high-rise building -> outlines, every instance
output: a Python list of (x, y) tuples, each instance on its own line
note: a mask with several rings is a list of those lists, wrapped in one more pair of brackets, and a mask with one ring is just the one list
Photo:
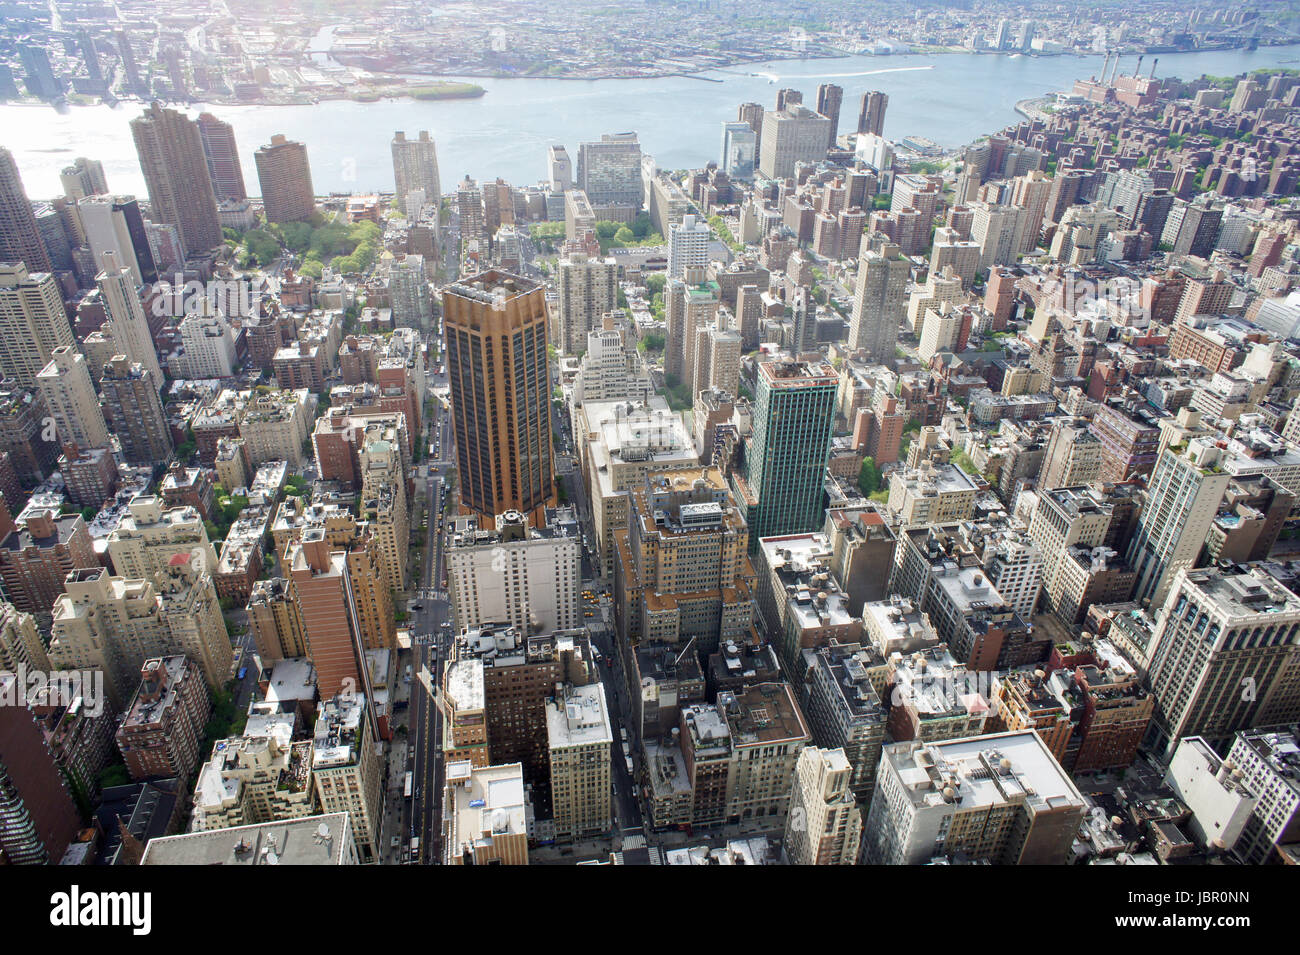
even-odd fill
[(750, 523), (750, 551), (756, 550), (759, 538), (816, 530), (823, 522), (822, 496), (825, 470), (834, 418), (839, 379), (828, 364), (797, 362), (764, 362), (759, 365), (752, 438), (747, 458), (747, 481), (750, 492), (758, 499)]
[(96, 277), (108, 320), (112, 323), (112, 337), (116, 348), (132, 362), (140, 364), (148, 373), (156, 390), (161, 391), (166, 384), (133, 272), (121, 263), (114, 252), (106, 251), (102, 256), (104, 268)]
[(115, 572), (122, 577), (152, 580), (156, 574), (162, 572), (177, 554), (186, 554), (210, 573), (217, 565), (216, 551), (210, 541), (200, 512), (191, 505), (164, 508), (164, 501), (155, 495), (139, 494), (130, 501), (117, 526), (108, 536), (106, 551)]
[(64, 96), (65, 82), (55, 74), (47, 52), (44, 48), (27, 43), (18, 46), (19, 59), (24, 71), (27, 90), (31, 95), (44, 100), (57, 100)]
[(10, 379), (25, 387), (34, 387), (39, 372), (50, 362), (55, 348), (63, 346), (75, 347), (75, 341), (63, 303), (60, 285), (53, 275), (47, 272), (30, 273), (21, 262), (0, 262), (0, 376)]
[(263, 205), (267, 221), (272, 223), (309, 221), (315, 211), (314, 193), (306, 148), (302, 142), (289, 141), (283, 134), (274, 134), (269, 144), (258, 149), (254, 157), (261, 189)]
[[(644, 200), (641, 147), (635, 132), (614, 134), (604, 134), (599, 142), (586, 142), (579, 145), (577, 168), (577, 188), (585, 192), (599, 219), (609, 219), (627, 212), (626, 218), (615, 221), (630, 221), (642, 207)], [(614, 210), (603, 215), (602, 209)]]
[(121, 58), (127, 91), (140, 95), (147, 95), (147, 89), (141, 81), (137, 62), (132, 47), (128, 31), (124, 29), (115, 30), (115, 37)]
[(451, 600), (458, 629), (478, 628), (489, 623), (507, 623), (524, 633), (538, 628), (547, 633), (576, 627), (581, 621), (578, 615), (580, 582), (579, 565), (580, 551), (576, 525), (556, 519), (539, 528), (530, 529), (521, 513), (508, 511), (496, 517), (495, 529), (479, 529), (477, 517), (468, 517), (458, 520), (446, 553)]
[[(27, 707), (19, 705), (0, 706), (0, 853), (10, 865), (58, 864), (67, 848), (76, 838), (80, 825), (80, 816), (36, 719)], [(13, 683), (20, 678), (15, 673), (0, 673), (0, 694), (10, 700), (18, 695)]]
[(879, 91), (869, 91), (863, 94), (857, 128), (858, 134), (871, 134), (877, 136), (883, 136), (883, 128), (888, 101), (888, 95)]
[(345, 692), (363, 691), (363, 676), (369, 671), (363, 666), (364, 642), (352, 601), (347, 556), (343, 549), (329, 544), (322, 526), (304, 529), (301, 540), (290, 542), (283, 556), (283, 564), (290, 578), (310, 656), (316, 669), (318, 690), (324, 699)]
[(981, 252), (980, 269), (987, 269), (995, 265), (1014, 265), (1020, 253), (1020, 245), (1024, 235), (1022, 223), (1027, 217), (1026, 210), (1018, 206), (1002, 205), (986, 202), (973, 202), (972, 206), (974, 214), (971, 227), (971, 240), (979, 245)]
[(754, 153), (754, 165), (756, 170), (761, 147), (761, 138), (763, 123), (764, 108), (761, 104), (750, 102), (741, 104), (738, 108), (737, 120), (748, 124), (755, 134)]
[[(132, 133), (150, 199), (151, 216), (154, 220), (175, 226), (186, 256), (204, 254), (221, 245), (223, 238), (212, 179), (205, 150), (208, 135), (202, 133), (204, 126), (191, 120), (182, 113), (166, 108), (155, 102), (138, 118), (131, 122)], [(241, 174), (238, 195), (221, 198), (245, 198)], [(229, 143), (233, 154), (233, 137)], [(237, 156), (233, 167), (238, 170)]]
[(614, 532), (616, 556), (614, 571), (619, 637), (631, 646), (646, 641), (684, 646), (692, 642), (697, 652), (710, 653), (731, 642), (745, 643), (753, 623), (753, 598), (746, 555), (749, 539), (744, 519), (720, 472), (714, 468), (650, 472), (632, 492), (628, 527)]
[(563, 256), (556, 267), (558, 300), (556, 337), (559, 345), (565, 354), (574, 355), (584, 352), (590, 332), (601, 327), (603, 316), (616, 308), (618, 300), (618, 266), (613, 258), (596, 259), (581, 252), (572, 252)]
[(790, 863), (796, 865), (856, 865), (861, 842), (863, 819), (849, 782), (851, 767), (843, 749), (822, 749), (810, 746), (803, 749), (796, 764), (790, 808), (786, 823), (785, 848)]
[(552, 191), (562, 194), (572, 189), (574, 184), (572, 161), (565, 147), (561, 144), (556, 144), (548, 147), (548, 180)]
[(487, 271), (450, 285), (443, 292), (447, 366), (462, 505), (487, 519), (511, 509), (525, 513), (534, 525), (544, 521), (544, 508), (555, 501), (547, 356), (547, 310), (542, 286), (534, 282), (500, 271)]
[(150, 579), (112, 577), (104, 567), (87, 564), (63, 577), (64, 592), (53, 603), (49, 654), (52, 665), (60, 669), (96, 669), (105, 673), (107, 694), (117, 707), (126, 705), (139, 682), (142, 668), (147, 659), (181, 653), (198, 666), (210, 691), (221, 687), (229, 677), (234, 655), (214, 584), (202, 561), (182, 552), (171, 557), (165, 569)]
[(105, 365), (101, 383), (101, 394), (106, 415), (121, 443), (124, 457), (132, 464), (153, 465), (166, 463), (173, 453), (172, 437), (152, 374), (140, 364), (123, 355), (117, 355)]
[(95, 267), (101, 271), (110, 271), (106, 256), (112, 253), (118, 266), (130, 270), (132, 282), (137, 286), (154, 282), (158, 276), (143, 219), (136, 198), (127, 196), (89, 195), (77, 201), (76, 209), (86, 234), (86, 244), (94, 257)]
[(709, 248), (713, 233), (707, 223), (692, 214), (686, 214), (680, 223), (671, 225), (669, 230), (668, 277), (676, 279), (684, 278), (688, 269), (707, 267), (709, 260)]
[(211, 712), (210, 696), (199, 666), (179, 654), (147, 659), (142, 667), (139, 685), (126, 710), (116, 734), (116, 741), (132, 779), (173, 778), (188, 781), (202, 759), (205, 727)]
[(362, 864), (379, 862), (383, 811), (381, 788), (381, 758), (378, 754), (375, 727), (364, 696), (359, 693), (350, 693), (323, 700), (314, 730), (311, 774), (320, 813), (347, 812), (358, 857)]
[(722, 125), (721, 170), (734, 179), (751, 179), (755, 173), (757, 158), (757, 134), (748, 122), (740, 121), (733, 122), (724, 121)]
[(973, 861), (1009, 865), (1065, 865), (1087, 806), (1082, 795), (1034, 730), (927, 743), (918, 739), (886, 745), (865, 829), (865, 859), (869, 864), (922, 865), (960, 853)]
[(1048, 490), (1088, 484), (1099, 479), (1102, 462), (1102, 444), (1087, 428), (1086, 419), (1064, 416), (1054, 421), (1037, 482), (1039, 489)]
[(1147, 496), (1127, 553), (1128, 562), (1138, 574), (1134, 600), (1149, 600), (1152, 607), (1162, 606), (1178, 571), (1195, 567), (1206, 537), (1232, 476), (1217, 467), (1223, 453), (1207, 437), (1192, 438), (1184, 448), (1164, 450), (1152, 474)]
[(83, 449), (102, 448), (109, 445), (109, 432), (83, 355), (72, 346), (60, 346), (53, 351), (50, 363), (37, 375), (37, 386), (42, 391), (55, 424), (55, 439), (60, 446), (73, 445)]
[(361, 477), (360, 500), (359, 504), (362, 515), (369, 521), (377, 543), (381, 567), (387, 586), (396, 593), (405, 590), (410, 527), (406, 475), (406, 462), (403, 452), (403, 437), (395, 425), (381, 422), (368, 423), (359, 439), (358, 464)]
[(232, 200), (240, 201), (247, 198), (247, 194), (232, 125), (221, 120), (209, 113), (201, 113), (197, 120), (204, 160), (208, 170), (212, 191), (217, 202)]
[(108, 193), (108, 187), (101, 162), (83, 157), (78, 157), (73, 165), (66, 167), (61, 171), (60, 178), (65, 194), (69, 200), (76, 202), (88, 197)]
[(830, 121), (827, 143), (827, 150), (835, 148), (838, 137), (839, 119), (844, 90), (841, 86), (830, 84), (823, 84), (818, 87), (817, 102), (817, 112)]
[(614, 820), (611, 804), (611, 763), (612, 727), (602, 682), (576, 686), (566, 685), (546, 707), (552, 805), (556, 839), (564, 841), (573, 841), (589, 836), (606, 836)]
[(899, 327), (907, 313), (906, 287), (910, 276), (910, 265), (897, 245), (886, 244), (878, 252), (864, 247), (860, 259), (848, 340), (850, 349), (865, 349), (873, 362), (890, 363), (894, 360)]
[(20, 174), (12, 155), (7, 149), (0, 148), (0, 262), (14, 264), (22, 263), (32, 273), (43, 273), (51, 271), (51, 261), (40, 234), (32, 206), (27, 197)]
[(399, 206), (406, 215), (413, 217), (420, 211), (407, 208), (407, 196), (417, 190), (422, 190), (427, 204), (438, 206), (442, 196), (435, 142), (427, 130), (420, 130), (416, 139), (408, 139), (403, 131), (396, 132), (391, 144), (396, 195)]
[(1295, 728), (1254, 729), (1238, 733), (1226, 760), (1240, 775), (1240, 784), (1253, 798), (1254, 804), (1233, 848), (1234, 854), (1247, 864), (1257, 865), (1277, 862), (1281, 847), (1293, 848), (1300, 828), (1300, 747)]
[(1300, 700), (1300, 682), (1296, 678), (1296, 660), (1300, 650), (1300, 599), (1259, 569), (1243, 572), (1183, 569), (1175, 575), (1149, 644), (1148, 680), (1156, 704), (1147, 743), (1168, 758), (1184, 736), (1198, 736), (1225, 748), (1237, 731), (1281, 723), (1292, 717)]
[(759, 170), (765, 177), (782, 180), (793, 175), (796, 164), (800, 162), (815, 163), (825, 158), (831, 127), (831, 120), (801, 105), (792, 105), (787, 109), (764, 113), (761, 138)]

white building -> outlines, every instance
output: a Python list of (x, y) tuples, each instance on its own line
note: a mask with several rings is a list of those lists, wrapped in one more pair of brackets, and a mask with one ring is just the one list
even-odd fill
[(693, 214), (686, 214), (680, 223), (671, 225), (669, 231), (668, 278), (684, 278), (688, 269), (707, 267), (709, 260), (709, 247), (712, 236), (710, 226)]
[(447, 555), (450, 595), (458, 630), (477, 628), (489, 623), (507, 623), (523, 633), (546, 632), (574, 628), (580, 624), (580, 547), (576, 524), (555, 522), (543, 528), (529, 528), (523, 515), (514, 510), (497, 516), (495, 530), (479, 530), (475, 516), (457, 520)]
[(180, 331), (183, 353), (177, 358), (174, 377), (190, 379), (214, 379), (231, 377), (234, 373), (236, 350), (233, 332), (225, 316), (205, 304), (202, 309), (186, 316), (180, 323)]
[(866, 860), (871, 864), (918, 865), (960, 852), (974, 861), (1018, 865), (1065, 864), (1087, 807), (1084, 798), (1036, 732), (1031, 730), (928, 743), (915, 740), (885, 746), (866, 825)]
[(1189, 831), (1202, 847), (1231, 850), (1235, 845), (1257, 802), (1242, 783), (1240, 770), (1231, 763), (1221, 759), (1202, 737), (1186, 737), (1180, 741), (1169, 764), (1165, 782), (1193, 813)]
[(797, 865), (856, 865), (862, 834), (862, 816), (850, 784), (851, 766), (843, 750), (805, 747), (796, 762), (794, 783), (786, 825), (785, 848), (790, 863)]

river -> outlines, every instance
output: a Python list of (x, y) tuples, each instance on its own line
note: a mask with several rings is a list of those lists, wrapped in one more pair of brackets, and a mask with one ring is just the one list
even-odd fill
[[(721, 122), (734, 119), (739, 103), (752, 100), (771, 108), (779, 87), (795, 87), (813, 104), (819, 83), (833, 82), (845, 87), (840, 132), (853, 130), (862, 92), (879, 88), (890, 96), (885, 132), (892, 139), (919, 134), (954, 148), (1019, 120), (1013, 106), (1022, 99), (1068, 88), (1074, 80), (1100, 68), (1101, 56), (1013, 57), (1000, 55), (920, 54), (895, 56), (775, 61), (710, 72), (699, 77), (581, 80), (467, 77), (488, 90), (478, 99), (436, 101), (392, 100), (373, 103), (334, 101), (298, 106), (213, 106), (210, 111), (234, 124), (249, 191), (258, 192), (253, 152), (276, 132), (306, 143), (316, 192), (392, 190), (393, 182), (389, 143), (394, 131), (428, 128), (436, 138), (444, 191), (468, 173), (479, 180), (499, 178), (524, 186), (546, 176), (546, 146), (564, 142), (576, 160), (576, 144), (607, 133), (636, 130), (643, 147), (664, 169), (696, 167), (718, 158)], [(0, 105), (4, 145), (14, 153), (29, 195), (35, 199), (60, 194), (59, 169), (81, 154), (102, 161), (111, 190), (144, 195), (144, 186), (127, 123), (142, 109), (137, 102), (117, 105), (74, 107), (62, 113), (43, 105)], [(1160, 55), (1158, 76), (1233, 75), (1253, 68), (1300, 66), (1300, 45), (1222, 52)], [(1131, 70), (1137, 57), (1125, 57), (1121, 69)]]

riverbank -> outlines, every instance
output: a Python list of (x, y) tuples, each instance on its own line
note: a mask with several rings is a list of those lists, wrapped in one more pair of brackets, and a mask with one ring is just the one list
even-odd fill
[(1052, 95), (1035, 97), (1018, 101), (1014, 107), (1015, 111), (1031, 121), (1045, 120), (1052, 114), (1056, 112), (1056, 96)]

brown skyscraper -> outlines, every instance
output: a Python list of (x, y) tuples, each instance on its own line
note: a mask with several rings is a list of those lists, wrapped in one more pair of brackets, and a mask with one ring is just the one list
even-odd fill
[(209, 113), (201, 113), (197, 120), (203, 150), (215, 198), (220, 202), (228, 199), (241, 200), (247, 198), (245, 185), (232, 126)]
[(198, 124), (177, 111), (165, 108), (155, 102), (130, 125), (148, 191), (153, 219), (176, 226), (187, 257), (206, 252), (222, 244), (223, 240), (214, 192)]
[(863, 95), (857, 130), (858, 133), (871, 133), (877, 135), (883, 135), (883, 127), (888, 100), (887, 94), (877, 91), (869, 91)]
[(48, 253), (42, 241), (31, 205), (26, 195), (19, 172), (11, 154), (7, 149), (0, 148), (0, 261), (14, 263), (23, 262), (30, 273), (51, 272), (51, 264)]
[(282, 134), (274, 134), (269, 144), (257, 150), (255, 159), (266, 217), (269, 222), (299, 222), (309, 220), (315, 209), (313, 186), (304, 144), (287, 140)]
[(489, 518), (512, 508), (530, 516), (532, 524), (544, 522), (543, 508), (554, 501), (547, 352), (547, 311), (542, 287), (538, 283), (493, 269), (444, 288), (443, 301), (450, 397), (463, 505)]
[(118, 355), (105, 364), (101, 381), (101, 402), (112, 428), (119, 437), (126, 460), (136, 465), (165, 463), (172, 455), (173, 447), (169, 426), (152, 376), (139, 362), (132, 362), (126, 355)]
[[(9, 865), (40, 864), (57, 864), (70, 843), (76, 838), (80, 820), (78, 813), (62, 776), (35, 720), (26, 706), (0, 706), (0, 857)], [(8, 696), (17, 696), (15, 688), (6, 684), (19, 678), (4, 674), (0, 679), (0, 690)]]

